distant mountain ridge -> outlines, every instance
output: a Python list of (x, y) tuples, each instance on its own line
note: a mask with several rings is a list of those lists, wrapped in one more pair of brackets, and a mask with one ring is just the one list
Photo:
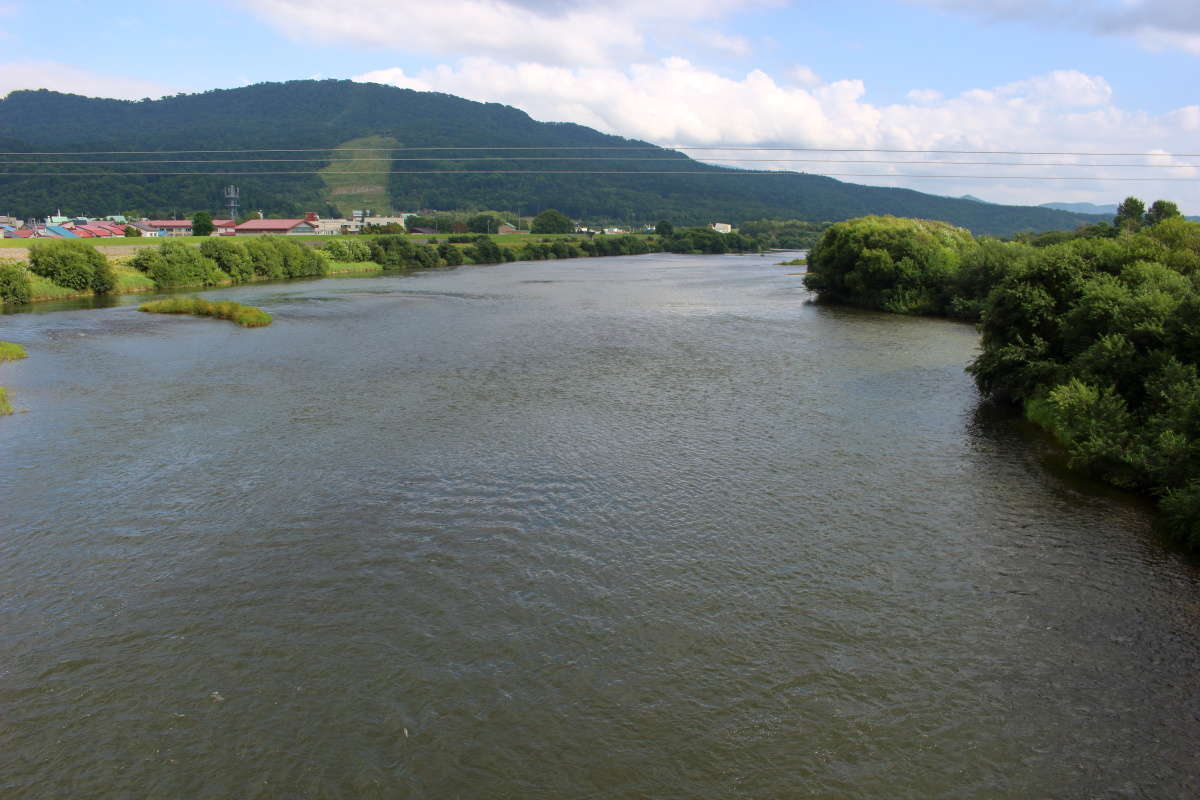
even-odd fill
[(1039, 207), (1076, 213), (1108, 216), (1111, 217), (1116, 215), (1118, 204), (1101, 205), (1084, 202), (1051, 202), (1040, 204)]
[[(569, 123), (539, 123), (517, 108), (445, 95), (349, 81), (309, 81), (264, 84), (142, 101), (90, 98), (47, 91), (15, 91), (0, 101), (0, 140), (6, 153), (150, 152), (139, 156), (110, 155), (107, 160), (139, 163), (98, 165), (102, 157), (0, 158), (0, 213), (42, 217), (59, 209), (68, 214), (108, 214), (134, 210), (158, 216), (222, 208), (222, 187), (232, 183), (241, 187), (242, 209), (294, 215), (309, 211), (334, 216), (334, 190), (346, 192), (344, 173), (338, 187), (329, 173), (344, 168), (325, 151), (364, 138), (399, 143), (374, 157), (406, 160), (380, 161), (364, 182), (396, 210), (475, 208), (509, 209), (527, 214), (554, 207), (577, 219), (647, 221), (665, 218), (682, 225), (770, 218), (834, 221), (873, 213), (938, 219), (989, 235), (1072, 228), (1098, 221), (1095, 217), (1057, 209), (990, 204), (893, 188), (867, 187), (812, 174), (764, 174), (703, 164), (676, 152)], [(436, 170), (508, 170), (508, 174), (427, 174)], [(74, 165), (16, 165), (37, 160), (74, 160)], [(558, 161), (567, 154), (587, 160)], [(168, 155), (163, 151), (210, 151)], [(245, 152), (277, 147), (274, 153)], [(465, 159), (491, 155), (487, 161)]]
[[(1076, 213), (1101, 215), (1110, 218), (1115, 217), (1118, 209), (1118, 204), (1100, 205), (1083, 202), (1068, 203), (1060, 202), (1052, 202), (1039, 205), (1039, 207)], [(1200, 216), (1186, 216), (1186, 219), (1193, 221), (1200, 221)]]

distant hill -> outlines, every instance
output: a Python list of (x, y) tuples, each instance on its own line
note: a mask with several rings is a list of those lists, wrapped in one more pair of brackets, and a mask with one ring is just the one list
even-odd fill
[[(1071, 228), (1097, 221), (1094, 217), (1048, 208), (995, 205), (901, 189), (860, 186), (806, 173), (763, 174), (702, 164), (681, 154), (573, 124), (538, 122), (513, 107), (379, 85), (332, 80), (273, 83), (142, 101), (89, 98), (47, 91), (14, 91), (0, 102), (0, 143), (5, 153), (118, 153), (110, 156), (0, 156), (0, 212), (26, 217), (54, 213), (99, 215), (135, 210), (154, 216), (222, 209), (222, 187), (233, 182), (241, 188), (243, 209), (290, 215), (312, 210), (328, 217), (348, 203), (388, 199), (393, 210), (487, 208), (533, 213), (552, 206), (577, 219), (654, 221), (663, 217), (679, 224), (775, 218), (832, 221), (874, 213), (937, 219), (992, 235)], [(571, 170), (591, 174), (415, 174), (423, 171), (481, 169), (497, 170)], [(395, 149), (363, 152), (348, 149), (363, 142)], [(585, 155), (588, 161), (561, 161), (564, 155)], [(347, 146), (337, 159), (331, 162), (330, 149)], [(505, 157), (486, 161), (461, 159), (489, 155)], [(527, 148), (519, 151), (488, 151), (495, 147)], [(275, 153), (244, 153), (278, 147)], [(182, 150), (231, 152), (163, 153)], [(366, 161), (390, 156), (398, 161)]]
[(1066, 203), (1056, 202), (1042, 204), (1038, 207), (1083, 214), (1102, 215), (1108, 217), (1112, 217), (1116, 215), (1118, 204), (1102, 205), (1084, 202)]
[[(1083, 214), (1091, 214), (1104, 216), (1109, 221), (1117, 214), (1118, 204), (1102, 205), (1081, 202), (1075, 203), (1061, 203), (1056, 202), (1043, 204), (1039, 207)], [(1186, 219), (1193, 221), (1200, 221), (1200, 216), (1186, 216)]]

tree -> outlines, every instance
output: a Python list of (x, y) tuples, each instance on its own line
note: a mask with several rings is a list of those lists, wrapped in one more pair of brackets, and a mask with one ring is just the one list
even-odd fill
[(1145, 211), (1144, 202), (1135, 197), (1131, 196), (1125, 199), (1118, 207), (1113, 223), (1116, 228), (1123, 230), (1135, 231), (1141, 227)]
[(655, 234), (661, 237), (669, 237), (673, 235), (674, 231), (672, 223), (666, 220), (660, 220), (655, 227)]
[(131, 225), (127, 225), (124, 229), (124, 236), (128, 238), (142, 237), (142, 231), (139, 229)]
[(1155, 225), (1167, 219), (1174, 217), (1182, 216), (1178, 207), (1174, 202), (1162, 200), (1156, 200), (1145, 214), (1144, 220), (1146, 225)]
[(497, 233), (499, 226), (499, 221), (493, 214), (481, 213), (468, 218), (466, 224), (469, 231), (474, 233), (487, 234)]
[(539, 234), (573, 233), (575, 224), (566, 216), (555, 209), (549, 209), (537, 215), (534, 219), (531, 228), (531, 233)]
[(194, 214), (192, 220), (192, 231), (194, 236), (210, 236), (215, 230), (215, 226), (209, 213), (204, 211), (199, 211)]

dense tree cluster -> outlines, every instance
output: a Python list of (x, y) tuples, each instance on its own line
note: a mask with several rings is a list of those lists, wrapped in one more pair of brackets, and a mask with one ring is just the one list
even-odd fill
[(532, 234), (560, 234), (573, 233), (575, 226), (571, 219), (556, 209), (548, 209), (538, 214), (533, 220), (530, 230)]
[(956, 315), (980, 320), (982, 351), (968, 369), (985, 395), (1021, 405), (1029, 417), (1054, 433), (1068, 450), (1072, 464), (1116, 485), (1160, 495), (1168, 526), (1184, 541), (1200, 549), (1200, 224), (1170, 213), (1149, 224), (1141, 210), (1141, 226), (1114, 224), (1115, 236), (1076, 235), (1038, 248), (1028, 243), (980, 239), (936, 222), (874, 217), (834, 224), (810, 254), (806, 283), (821, 299), (904, 313)]

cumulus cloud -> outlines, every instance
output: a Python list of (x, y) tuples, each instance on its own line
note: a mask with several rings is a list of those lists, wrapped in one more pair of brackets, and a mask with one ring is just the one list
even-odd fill
[(72, 65), (49, 61), (23, 61), (0, 63), (0, 97), (6, 96), (12, 91), (20, 89), (47, 89), (86, 96), (127, 99), (155, 98), (178, 92), (179, 88), (131, 77), (105, 75)]
[[(1175, 178), (1198, 176), (1195, 159), (1155, 157), (1154, 152), (1194, 152), (1195, 133), (1200, 127), (1200, 106), (1189, 106), (1161, 115), (1117, 107), (1110, 85), (1102, 77), (1065, 69), (994, 87), (981, 88), (946, 97), (929, 90), (911, 92), (909, 103), (881, 105), (867, 101), (867, 87), (860, 80), (822, 80), (804, 72), (810, 83), (803, 85), (791, 75), (783, 82), (760, 70), (729, 78), (676, 57), (619, 69), (600, 67), (569, 68), (530, 63), (512, 65), (480, 57), (409, 74), (398, 69), (376, 71), (355, 78), (515, 105), (541, 120), (569, 121), (670, 147), (762, 147), (763, 151), (723, 150), (689, 151), (695, 158), (760, 169), (787, 169), (839, 175), (853, 182), (907, 186), (944, 194), (970, 193), (998, 201), (1034, 203), (1054, 199), (1098, 201), (1141, 191), (1200, 209), (1200, 192), (1190, 183), (1097, 183), (1032, 181), (1024, 177), (1101, 176), (1112, 178), (1152, 175)], [(785, 154), (765, 149), (778, 146), (826, 149), (1120, 152), (1142, 156), (1096, 160), (1078, 156), (1004, 159), (947, 155), (796, 152)], [(911, 176), (950, 173), (966, 176), (1003, 176), (1007, 179), (920, 180)], [(1023, 166), (919, 163), (929, 161), (1022, 161)], [(1098, 163), (1140, 163), (1141, 169), (1060, 165)], [(908, 160), (907, 164), (863, 163)], [(1171, 170), (1144, 165), (1171, 164)], [(1060, 166), (1040, 166), (1050, 160)]]
[[(550, 64), (604, 65), (639, 58), (648, 50), (647, 34), (659, 27), (676, 32), (679, 25), (716, 19), (750, 6), (773, 4), (772, 0), (660, 0), (652, 4), (633, 0), (615, 0), (601, 6), (580, 0), (444, 0), (438, 3), (397, 3), (392, 0), (360, 0), (348, 6), (335, 8), (320, 0), (249, 0), (244, 4), (266, 21), (293, 36), (328, 43), (346, 43), (393, 50), (476, 55), (503, 59), (513, 57)], [(711, 47), (747, 52), (748, 44), (735, 37), (710, 32), (697, 34)]]
[(1079, 27), (1103, 34), (1130, 37), (1150, 50), (1176, 49), (1200, 56), (1200, 9), (1195, 0), (1095, 0), (1088, 2), (1073, 0), (907, 0), (912, 3), (979, 16), (991, 20), (1025, 20), (1056, 26)]

